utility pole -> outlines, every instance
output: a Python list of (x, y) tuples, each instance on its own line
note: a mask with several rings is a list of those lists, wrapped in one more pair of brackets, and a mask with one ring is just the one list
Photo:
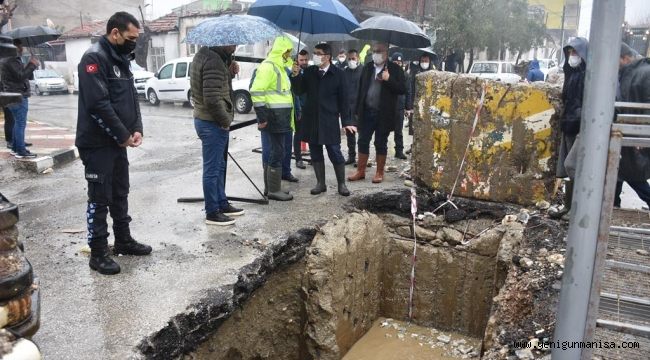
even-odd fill
[(561, 41), (559, 54), (558, 63), (559, 64), (561, 63), (563, 59), (562, 58), (564, 54), (563, 50), (564, 46), (565, 38), (565, 21), (566, 9), (566, 5), (563, 5), (563, 8), (561, 22)]
[(83, 22), (82, 13), (80, 10), (79, 14), (80, 18), (80, 23), (82, 30), (83, 28)]
[[(584, 89), (584, 98), (580, 128), (581, 140), (577, 145), (577, 165), (569, 225), (565, 266), (556, 318), (555, 330), (553, 340), (555, 344), (575, 344), (593, 341), (596, 318), (594, 313), (597, 309), (599, 289), (592, 289), (593, 276), (602, 276), (602, 273), (595, 273), (597, 240), (599, 233), (603, 195), (611, 129), (614, 113), (614, 103), (618, 78), (618, 62), (625, 3), (619, 0), (595, 0), (591, 20), (592, 26), (590, 32), (589, 56)], [(554, 347), (552, 351), (552, 360), (591, 360), (591, 349), (572, 346), (570, 348)]]

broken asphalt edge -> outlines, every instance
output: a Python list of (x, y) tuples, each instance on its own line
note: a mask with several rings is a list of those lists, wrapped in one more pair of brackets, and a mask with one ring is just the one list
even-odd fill
[(138, 355), (146, 359), (165, 359), (176, 358), (194, 350), (220, 327), (237, 308), (241, 307), (254, 291), (263, 285), (271, 274), (281, 267), (293, 264), (303, 258), (317, 231), (316, 227), (303, 228), (289, 235), (286, 240), (273, 245), (252, 262), (240, 269), (236, 283), (222, 286), (215, 289), (208, 289), (203, 297), (196, 303), (188, 307), (185, 312), (176, 315), (170, 319), (164, 327), (143, 339), (135, 348)]
[(24, 170), (41, 174), (42, 173), (49, 168), (56, 168), (71, 162), (79, 157), (78, 150), (74, 145), (66, 149), (59, 150), (47, 156), (42, 156), (32, 159), (18, 159), (12, 162), (16, 170)]

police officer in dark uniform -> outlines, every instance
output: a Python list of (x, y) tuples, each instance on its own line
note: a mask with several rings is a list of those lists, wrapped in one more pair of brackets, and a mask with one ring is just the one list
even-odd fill
[(102, 274), (116, 274), (120, 272), (120, 266), (110, 258), (107, 239), (109, 235), (106, 218), (109, 212), (113, 220), (113, 228), (115, 240), (114, 254), (135, 255), (146, 255), (152, 252), (152, 247), (136, 242), (130, 234), (129, 224), (132, 218), (128, 215), (129, 176), (127, 152), (126, 148), (141, 146), (143, 129), (137, 95), (130, 69), (130, 64), (139, 34), (139, 24), (136, 18), (125, 12), (117, 12), (108, 21), (106, 34), (84, 54), (78, 66), (79, 80), (79, 96), (76, 141), (80, 157), (85, 167), (85, 177), (88, 183), (88, 199), (87, 213), (88, 241), (91, 251), (89, 266)]

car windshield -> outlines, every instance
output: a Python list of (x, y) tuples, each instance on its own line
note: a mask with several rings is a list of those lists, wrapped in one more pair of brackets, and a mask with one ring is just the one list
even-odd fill
[(498, 73), (498, 64), (494, 63), (475, 63), (472, 67), (471, 73)]
[(58, 78), (62, 77), (53, 70), (37, 70), (35, 71), (34, 72), (34, 77), (38, 79), (47, 78)]

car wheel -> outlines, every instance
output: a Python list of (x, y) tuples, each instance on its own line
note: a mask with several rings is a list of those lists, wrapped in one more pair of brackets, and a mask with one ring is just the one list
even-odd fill
[(235, 110), (240, 114), (246, 114), (250, 112), (252, 108), (252, 101), (247, 93), (243, 92), (237, 92), (235, 95)]
[(41, 96), (39, 95), (43, 95), (42, 94), (38, 86), (35, 86), (35, 94)]
[(160, 105), (159, 104), (160, 102), (154, 89), (149, 89), (148, 94), (148, 99), (150, 104), (154, 106)]

